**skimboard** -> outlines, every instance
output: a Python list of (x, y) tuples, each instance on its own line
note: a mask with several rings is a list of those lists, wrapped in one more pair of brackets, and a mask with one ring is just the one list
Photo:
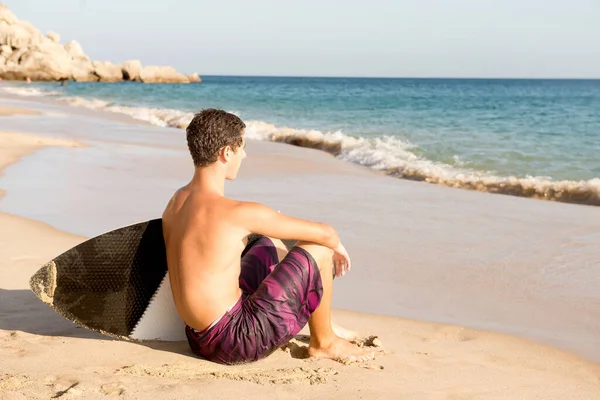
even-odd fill
[(125, 339), (178, 341), (185, 339), (184, 324), (178, 314), (173, 301), (169, 280), (161, 219), (155, 219), (120, 228), (92, 238), (61, 254), (46, 264), (30, 278), (30, 287), (37, 297), (65, 318), (86, 328), (111, 336)]
[[(132, 340), (151, 340), (174, 341), (185, 340), (185, 326), (176, 309), (171, 292), (162, 227), (162, 219), (153, 219), (117, 229), (89, 239), (59, 255), (39, 269), (30, 279), (30, 287), (37, 297), (65, 318), (83, 327), (113, 337)], [(261, 236), (253, 234), (249, 238), (247, 246), (242, 254)], [(284, 241), (289, 249), (295, 241)]]

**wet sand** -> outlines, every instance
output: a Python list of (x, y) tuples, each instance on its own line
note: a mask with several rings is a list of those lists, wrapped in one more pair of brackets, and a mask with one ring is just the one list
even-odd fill
[(29, 109), (13, 107), (9, 107), (3, 106), (4, 107), (0, 107), (0, 116), (4, 116), (25, 115), (35, 115), (40, 113), (38, 111)]

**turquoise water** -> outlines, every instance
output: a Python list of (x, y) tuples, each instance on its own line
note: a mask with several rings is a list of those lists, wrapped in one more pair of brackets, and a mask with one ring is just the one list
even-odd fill
[(125, 113), (161, 126), (185, 127), (195, 111), (209, 107), (223, 108), (236, 114), (246, 121), (248, 137), (257, 139), (282, 141), (326, 150), (345, 160), (369, 166), (398, 177), (478, 190), (588, 204), (600, 204), (600, 80), (370, 79), (348, 78), (207, 77), (201, 84), (181, 85), (147, 85), (135, 83), (69, 83), (65, 88), (55, 83), (11, 84), (6, 90), (23, 94), (53, 96), (76, 105)]

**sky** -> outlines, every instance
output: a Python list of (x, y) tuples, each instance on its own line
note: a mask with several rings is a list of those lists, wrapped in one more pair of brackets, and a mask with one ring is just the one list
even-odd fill
[(76, 39), (92, 59), (119, 63), (129, 59), (140, 59), (144, 65), (171, 65), (182, 72), (206, 75), (417, 77), (530, 78), (600, 78), (600, 0), (302, 0), (296, 1), (268, 0), (2, 0), (20, 19), (29, 21), (44, 33), (51, 30), (60, 34), (62, 44)]

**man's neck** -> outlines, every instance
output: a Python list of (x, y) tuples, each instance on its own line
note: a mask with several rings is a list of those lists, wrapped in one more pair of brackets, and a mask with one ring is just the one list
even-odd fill
[(196, 168), (194, 174), (190, 183), (190, 187), (205, 193), (212, 193), (224, 196), (225, 179), (223, 173), (214, 168), (207, 167), (205, 168)]

